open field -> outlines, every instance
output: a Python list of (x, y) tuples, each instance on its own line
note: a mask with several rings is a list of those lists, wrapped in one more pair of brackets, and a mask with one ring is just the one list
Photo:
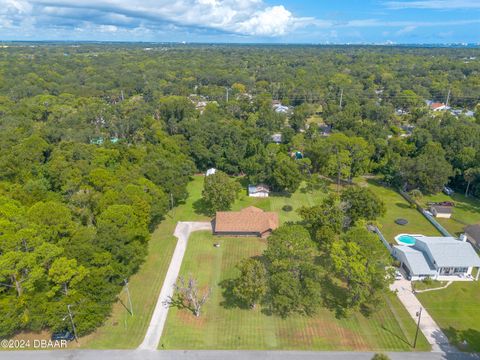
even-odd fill
[[(445, 333), (449, 337), (450, 341), (464, 350), (480, 352), (480, 282), (455, 282), (445, 289), (417, 294), (418, 298)], [(467, 346), (462, 345), (463, 340), (467, 340)]]
[(129, 315), (122, 303), (127, 304), (126, 294), (122, 293), (120, 297), (123, 302), (118, 302), (114, 305), (111, 317), (106, 320), (105, 324), (92, 334), (80, 339), (80, 346), (84, 348), (105, 349), (122, 349), (137, 347), (143, 339), (152, 314), (176, 244), (176, 239), (173, 234), (177, 221), (196, 220), (203, 220), (207, 218), (194, 212), (193, 202), (201, 196), (201, 190), (203, 186), (203, 176), (197, 177), (188, 185), (189, 197), (185, 204), (180, 205), (171, 211), (153, 233), (149, 245), (149, 251), (144, 263), (137, 274), (131, 277), (129, 285), (133, 306), (134, 316)]
[(462, 233), (465, 226), (472, 224), (480, 223), (480, 202), (478, 199), (471, 197), (466, 197), (462, 194), (456, 192), (451, 196), (441, 193), (422, 197), (421, 203), (425, 208), (427, 207), (426, 203), (431, 202), (450, 201), (454, 201), (455, 205), (452, 216), (450, 219), (437, 218), (437, 221), (449, 231), (453, 235), (458, 235)]
[[(388, 188), (380, 185), (374, 180), (368, 180), (368, 187), (371, 189), (385, 202), (387, 209), (386, 215), (376, 221), (381, 225), (380, 229), (387, 240), (391, 243), (396, 244), (394, 237), (399, 234), (404, 233), (417, 234), (421, 234), (429, 236), (437, 236), (441, 235), (435, 227), (421, 214), (415, 209), (411, 207), (409, 203), (397, 192), (392, 188)], [(398, 218), (403, 218), (408, 220), (408, 224), (403, 226), (396, 224), (394, 220)]]
[[(198, 232), (191, 236), (181, 271), (184, 276), (194, 275), (203, 289), (211, 287), (212, 293), (199, 318), (192, 315), (188, 310), (170, 309), (164, 333), (159, 345), (159, 349), (263, 349), (346, 350), (410, 350), (414, 335), (415, 325), (403, 307), (394, 295), (388, 297), (387, 306), (369, 319), (357, 314), (348, 319), (337, 320), (329, 310), (321, 309), (315, 317), (292, 316), (285, 319), (264, 314), (259, 307), (254, 310), (247, 310), (234, 307), (225, 302), (220, 283), (224, 280), (237, 276), (235, 266), (240, 259), (261, 254), (266, 245), (265, 240), (254, 238), (214, 238), (209, 232)], [(417, 350), (425, 350), (429, 348), (421, 333)], [(212, 246), (213, 242), (218, 242), (222, 245), (218, 249)]]

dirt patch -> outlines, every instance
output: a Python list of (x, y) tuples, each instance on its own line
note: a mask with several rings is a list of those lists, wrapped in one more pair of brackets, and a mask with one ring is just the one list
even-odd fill
[(308, 348), (313, 346), (316, 339), (319, 339), (330, 347), (335, 348), (348, 350), (365, 351), (373, 349), (366, 344), (365, 340), (353, 331), (337, 325), (329, 321), (320, 319), (309, 319), (299, 328), (293, 331), (289, 326), (283, 327), (278, 334), (281, 339), (292, 346), (297, 347)]
[(204, 316), (196, 317), (191, 311), (187, 310), (178, 310), (176, 317), (181, 323), (188, 327), (191, 327), (197, 329), (201, 329), (205, 327), (206, 325), (206, 316)]

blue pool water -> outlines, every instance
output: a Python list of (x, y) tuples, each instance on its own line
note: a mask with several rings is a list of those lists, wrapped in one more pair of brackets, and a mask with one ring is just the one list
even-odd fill
[(396, 238), (397, 241), (406, 245), (414, 245), (416, 241), (415, 237), (412, 237), (414, 236), (404, 234), (397, 237)]

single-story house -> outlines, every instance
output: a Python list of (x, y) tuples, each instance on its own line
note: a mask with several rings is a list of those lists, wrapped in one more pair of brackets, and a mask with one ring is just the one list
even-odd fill
[(468, 226), (464, 228), (465, 235), (468, 241), (478, 248), (480, 248), (480, 224), (474, 224)]
[(211, 168), (207, 170), (205, 175), (208, 176), (212, 175), (216, 173), (216, 169), (215, 168)]
[[(426, 278), (455, 280), (458, 279), (465, 279), (471, 277), (473, 268), (480, 268), (480, 258), (475, 251), (470, 243), (458, 240), (452, 237), (438, 237), (416, 236), (412, 235), (415, 239), (415, 244), (411, 246), (401, 245), (393, 246), (392, 254), (397, 260), (401, 262), (401, 266), (412, 280), (418, 280)], [(476, 280), (479, 280), (480, 271), (477, 271)]]
[(248, 196), (251, 197), (268, 197), (269, 195), (270, 190), (268, 186), (264, 184), (260, 184), (256, 185), (249, 185), (248, 188)]
[(279, 227), (279, 221), (278, 214), (274, 212), (266, 212), (261, 209), (251, 206), (236, 212), (231, 211), (225, 212), (217, 212), (213, 222), (213, 231), (214, 235), (233, 236), (245, 236), (266, 237), (270, 235), (273, 231)]
[(450, 109), (446, 104), (438, 102), (432, 102), (429, 106), (432, 111), (441, 111)]
[(438, 205), (434, 205), (430, 206), (430, 211), (435, 217), (440, 218), (451, 218), (453, 212), (453, 208), (452, 206)]

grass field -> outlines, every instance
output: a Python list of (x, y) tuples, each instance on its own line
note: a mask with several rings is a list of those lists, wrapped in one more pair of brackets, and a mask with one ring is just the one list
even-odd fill
[[(260, 254), (266, 246), (265, 240), (253, 238), (213, 238), (209, 232), (192, 233), (180, 273), (187, 277), (191, 273), (197, 278), (201, 287), (212, 289), (212, 294), (198, 319), (187, 310), (170, 309), (164, 333), (159, 345), (159, 349), (286, 349), (311, 350), (410, 350), (414, 335), (415, 325), (403, 307), (394, 295), (388, 297), (386, 308), (369, 318), (357, 314), (348, 319), (338, 320), (329, 310), (323, 309), (314, 317), (293, 316), (283, 319), (279, 317), (265, 315), (260, 308), (253, 310), (231, 308), (225, 304), (222, 289), (219, 285), (222, 281), (237, 276), (235, 266), (240, 259)], [(430, 349), (425, 340), (421, 334), (417, 349), (422, 350)], [(213, 241), (221, 243), (219, 248), (212, 247)]]
[[(134, 316), (130, 316), (120, 301), (114, 305), (111, 317), (107, 319), (104, 325), (91, 334), (80, 339), (80, 347), (99, 349), (124, 349), (137, 347), (143, 339), (152, 314), (176, 244), (176, 239), (173, 234), (177, 221), (187, 221), (207, 219), (206, 217), (198, 214), (194, 211), (193, 202), (201, 197), (201, 192), (203, 185), (203, 176), (198, 176), (189, 184), (188, 189), (190, 195), (185, 204), (181, 204), (168, 214), (166, 218), (157, 228), (152, 235), (149, 245), (149, 251), (144, 263), (137, 274), (131, 277), (129, 285), (133, 306)], [(128, 304), (124, 292), (120, 297), (124, 304)]]
[(454, 193), (451, 197), (443, 193), (433, 195), (425, 196), (422, 198), (421, 202), (424, 207), (427, 207), (426, 202), (454, 201), (455, 205), (451, 219), (445, 219), (441, 218), (435, 219), (453, 235), (458, 235), (462, 233), (465, 226), (472, 224), (480, 223), (480, 202), (478, 199), (471, 197), (466, 197), (462, 194)]
[[(374, 180), (368, 180), (368, 187), (374, 191), (386, 204), (387, 210), (385, 215), (381, 218), (377, 220), (381, 226), (380, 229), (381, 231), (389, 242), (396, 244), (394, 237), (399, 234), (403, 233), (418, 234), (422, 234), (428, 236), (436, 236), (441, 235), (435, 227), (421, 214), (415, 209), (411, 207), (409, 203), (397, 192), (391, 188), (388, 188), (380, 185)], [(396, 224), (394, 220), (398, 218), (402, 218), (408, 220), (408, 224), (403, 226)]]
[[(449, 338), (452, 343), (456, 344), (459, 348), (464, 350), (480, 352), (480, 282), (455, 282), (445, 289), (417, 294), (418, 298)], [(467, 340), (467, 346), (462, 345), (463, 340)]]

